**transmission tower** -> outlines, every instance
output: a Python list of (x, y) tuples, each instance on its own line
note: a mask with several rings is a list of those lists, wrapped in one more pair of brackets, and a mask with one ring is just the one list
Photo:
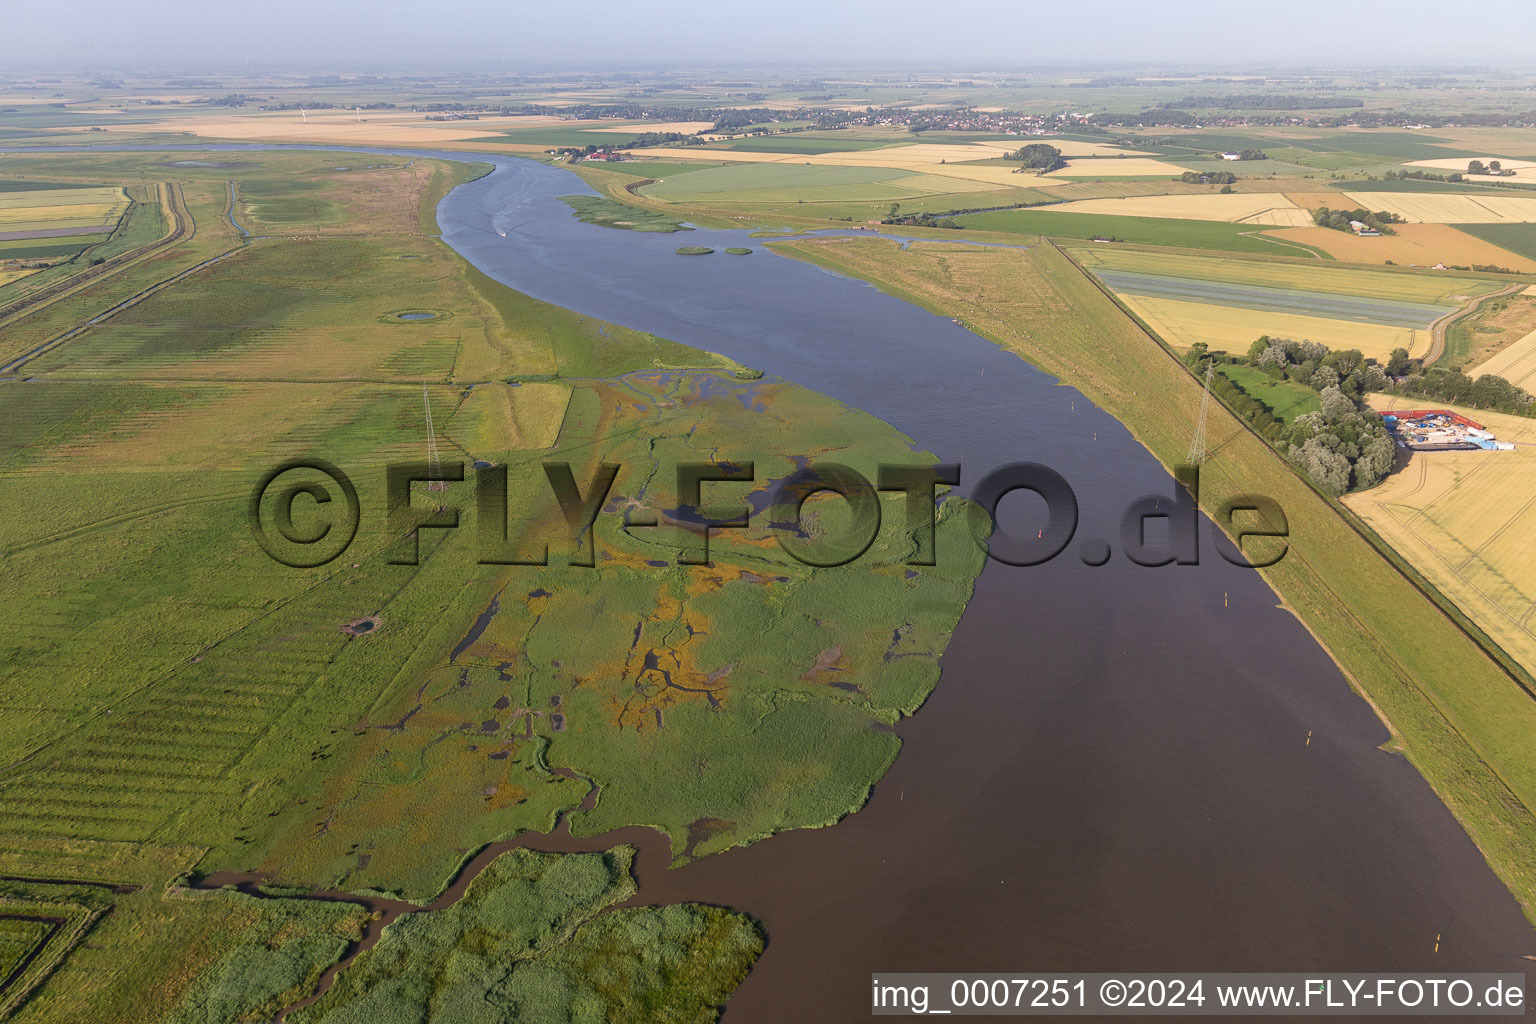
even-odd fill
[(1186, 459), (1186, 465), (1197, 466), (1203, 463), (1207, 456), (1207, 417), (1211, 396), (1211, 387), (1214, 370), (1214, 361), (1207, 364), (1202, 398), (1196, 428)]
[(424, 383), (423, 392), (427, 432), (427, 453), (430, 482), (428, 486), (428, 491), (446, 491), (447, 483), (442, 477), (441, 463), (436, 441), (432, 418), (428, 388)]

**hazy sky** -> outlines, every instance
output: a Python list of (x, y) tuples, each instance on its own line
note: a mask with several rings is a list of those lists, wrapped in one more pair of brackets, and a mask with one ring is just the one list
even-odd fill
[(785, 0), (751, 3), (709, 0), (546, 2), (475, 0), (435, 3), (418, 0), (141, 0), (126, 4), (118, 0), (0, 0), (0, 34), (6, 42), (0, 67), (32, 67), (43, 61), (121, 68), (176, 64), (203, 67), (304, 63), (312, 66), (476, 63), (600, 66), (606, 64), (771, 62), (985, 64), (1091, 61), (1223, 64), (1321, 61), (1372, 64), (1536, 64), (1536, 4), (1529, 0), (1478, 0), (1470, 5), (1431, 0), (994, 0)]

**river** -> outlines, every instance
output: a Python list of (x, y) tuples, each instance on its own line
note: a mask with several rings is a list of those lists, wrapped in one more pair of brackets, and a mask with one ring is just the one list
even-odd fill
[[(1532, 929), (1461, 828), (1407, 761), (1379, 749), (1388, 732), (1260, 577), (1217, 558), (1205, 525), (1200, 566), (1138, 567), (1119, 554), (1095, 569), (1068, 552), (1040, 568), (988, 565), (943, 657), (939, 687), (918, 715), (898, 725), (904, 750), (865, 808), (831, 829), (796, 831), (667, 871), (664, 854), (641, 857), (639, 903), (708, 902), (739, 908), (766, 924), (769, 948), (727, 1006), (727, 1024), (866, 1020), (870, 974), (895, 971), (1520, 971), (1536, 948)], [(528, 161), (459, 153), (400, 153), (493, 162), (495, 173), (452, 191), (437, 210), (444, 240), (492, 278), (539, 299), (722, 354), (832, 396), (890, 422), (923, 448), (964, 466), (962, 493), (995, 465), (1024, 459), (1049, 464), (1071, 482), (1082, 510), (1077, 538), (1117, 538), (1121, 509), (1145, 493), (1173, 494), (1169, 475), (1123, 427), (1079, 394), (957, 325), (853, 281), (772, 253), (741, 232), (635, 233), (579, 223), (557, 196), (591, 190), (568, 171)], [(755, 247), (752, 257), (674, 255), (678, 244)], [(1021, 501), (1004, 515), (1021, 523), (1031, 510)], [(622, 834), (652, 846), (644, 829)]]
[[(1119, 555), (1095, 569), (1068, 552), (1041, 568), (989, 564), (943, 658), (940, 685), (921, 712), (899, 726), (904, 751), (863, 810), (831, 829), (791, 832), (670, 871), (642, 861), (641, 901), (701, 900), (740, 908), (766, 923), (770, 946), (727, 1008), (728, 1023), (865, 1020), (870, 974), (881, 971), (1006, 970), (1520, 970), (1536, 946), (1531, 926), (1449, 813), (1406, 761), (1379, 749), (1388, 732), (1258, 575), (1217, 558), (1206, 525), (1200, 566), (1138, 567)], [(510, 159), (489, 176), (452, 192), (438, 209), (444, 240), (491, 277), (545, 301), (717, 352), (823, 392), (886, 420), (944, 460), (963, 463), (962, 493), (992, 467), (1020, 459), (1047, 463), (1070, 481), (1083, 511), (1077, 538), (1117, 538), (1120, 510), (1143, 493), (1173, 494), (1169, 475), (1124, 428), (1081, 395), (957, 325), (858, 283), (771, 253), (742, 232), (632, 233), (579, 223), (557, 196), (590, 190), (566, 170)], [(750, 258), (675, 256), (681, 244), (757, 247)]]

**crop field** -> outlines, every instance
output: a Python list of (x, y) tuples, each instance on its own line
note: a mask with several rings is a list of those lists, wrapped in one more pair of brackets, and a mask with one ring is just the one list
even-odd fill
[[(1017, 187), (1022, 183), (1032, 185), (1071, 184), (1073, 178), (1157, 176), (1162, 182), (1181, 173), (1183, 169), (1172, 164), (1131, 155), (1110, 157), (1106, 154), (1126, 152), (1099, 144), (1061, 141), (1059, 147), (1085, 155), (1052, 175), (1040, 176), (1032, 172), (1020, 173), (1017, 166), (1000, 160), (1003, 153), (1018, 148), (1020, 140), (999, 137), (988, 141), (960, 141), (950, 144), (927, 142), (904, 142), (824, 150), (819, 146), (807, 146), (803, 153), (774, 148), (760, 149), (700, 147), (640, 149), (632, 153), (667, 160), (725, 160), (756, 165), (779, 163), (815, 167), (902, 169), (912, 174), (936, 175), (953, 179), (997, 187)], [(962, 186), (950, 186), (947, 191), (962, 191)]]
[[(754, 379), (728, 360), (530, 300), (482, 277), (427, 234), (419, 213), (446, 184), (430, 163), (328, 173), (332, 154), (245, 154), (243, 166), (181, 171), (200, 236), (185, 251), (49, 306), (11, 345), (93, 317), (122, 293), (236, 248), (32, 358), (23, 381), (0, 384), (0, 475), (6, 621), (0, 692), (0, 877), (128, 881), (138, 889), (96, 893), (110, 913), (27, 1000), (23, 1022), (265, 1019), (305, 990), (358, 932), (357, 907), (211, 893), (162, 893), (187, 871), (262, 870), (278, 885), (379, 889), (429, 901), (472, 849), (510, 833), (548, 829), (598, 785), (603, 798), (571, 819), (577, 835), (640, 823), (666, 831), (676, 858), (707, 856), (788, 828), (825, 826), (860, 807), (902, 743), (889, 726), (921, 705), (937, 679), (938, 661), (981, 559), (957, 510), (940, 521), (938, 568), (907, 571), (908, 538), (894, 526), (848, 571), (813, 569), (784, 555), (766, 524), (712, 541), (712, 565), (692, 571), (675, 563), (695, 535), (673, 524), (631, 532), (617, 512), (598, 521), (596, 569), (576, 567), (554, 498), (534, 486), (544, 458), (568, 459), (584, 489), (599, 462), (620, 463), (613, 508), (662, 514), (677, 502), (666, 468), (704, 449), (752, 451), (762, 493), (802, 457), (855, 451), (874, 465), (913, 458), (909, 442), (879, 421), (784, 381)], [(620, 1006), (646, 1005), (652, 958), (678, 949), (692, 967), (668, 981), (712, 1002), (736, 984), (760, 941), (751, 925), (721, 910), (683, 907), (629, 911), (555, 930), (543, 961), (581, 977), (596, 950), (629, 949), (622, 976), (600, 994)], [(429, 425), (444, 459), (478, 459), (508, 467), (510, 546), (550, 548), (549, 567), (483, 564), (475, 530), (421, 530), (419, 567), (393, 565), (401, 529), (384, 515), (384, 463), (426, 459)], [(311, 455), (336, 463), (356, 481), (364, 514), (347, 556), (319, 570), (289, 570), (258, 549), (246, 520), (252, 482), (279, 461)], [(413, 964), (460, 962), (453, 916), (424, 915), (410, 934)], [(338, 234), (279, 233), (240, 244), (224, 215), (233, 179), (243, 223), (319, 223)], [(466, 479), (438, 499), (472, 508), (475, 482)], [(367, 207), (390, 201), (376, 233), (359, 232)], [(669, 944), (641, 949), (633, 936), (661, 931)], [(704, 947), (733, 950), (729, 963), (705, 964)], [(699, 818), (722, 823), (703, 840), (689, 837)], [(153, 156), (102, 157), (126, 170)]]
[(1213, 221), (1272, 226), (1306, 226), (1312, 224), (1311, 215), (1280, 193), (1234, 193), (1228, 194), (1170, 195), (1081, 200), (1066, 203), (1055, 208), (1056, 212), (1135, 217)]
[(991, 186), (962, 179), (913, 173), (906, 169), (858, 166), (825, 166), (776, 163), (718, 167), (664, 179), (640, 189), (641, 194), (674, 203), (707, 202), (754, 203), (892, 201), (935, 194), (986, 191)]
[[(1515, 451), (1414, 453), (1406, 466), (1375, 489), (1346, 497), (1345, 502), (1414, 565), (1478, 621), (1512, 655), (1529, 667), (1536, 668), (1536, 420), (1445, 405), (1484, 425), (1500, 439), (1516, 443)], [(1426, 400), (1394, 396), (1373, 396), (1373, 408), (1426, 408)]]
[(1498, 352), (1494, 356), (1472, 368), (1471, 372), (1477, 376), (1488, 374), (1499, 376), (1528, 391), (1536, 386), (1536, 329)]
[(1303, 242), (1292, 244), (1271, 239), (1267, 233), (1255, 228), (1212, 221), (1182, 220), (1058, 212), (1055, 208), (997, 211), (959, 216), (954, 221), (963, 228), (1086, 240), (1101, 238), (1149, 245), (1281, 255), (1305, 255), (1314, 249)]
[(1413, 356), (1422, 356), (1428, 351), (1430, 331), (1207, 304), (1174, 299), (1125, 294), (1120, 299), (1170, 345), (1183, 351), (1196, 342), (1205, 342), (1213, 348), (1240, 354), (1260, 335), (1315, 341), (1334, 349), (1357, 349), (1369, 358), (1384, 362), (1394, 348), (1403, 347)]
[(1510, 159), (1496, 154), (1486, 154), (1475, 158), (1487, 164), (1489, 160), (1499, 160), (1503, 171), (1513, 171), (1514, 175), (1477, 175), (1467, 173), (1468, 161), (1460, 158), (1450, 158), (1412, 161), (1412, 166), (1459, 172), (1463, 174), (1466, 181), (1472, 183), (1504, 184), (1511, 183), (1529, 183), (1536, 182), (1536, 162)]
[(1344, 194), (1353, 206), (1392, 212), (1411, 222), (1450, 224), (1512, 224), (1536, 221), (1536, 197), (1527, 198), (1479, 193), (1475, 195), (1409, 192), (1363, 192)]
[(1468, 223), (1459, 225), (1459, 229), (1480, 239), (1523, 257), (1527, 262), (1536, 260), (1536, 224), (1484, 223)]
[(1074, 249), (1081, 262), (1095, 272), (1101, 269), (1243, 285), (1323, 293), (1418, 304), (1458, 306), (1468, 298), (1496, 290), (1504, 285), (1488, 280), (1427, 273), (1365, 269), (1332, 265), (1178, 254), (1151, 254), (1105, 247)]
[(1447, 365), (1457, 368), (1476, 367), (1501, 355), (1536, 330), (1536, 302), (1516, 294), (1495, 296), (1483, 302), (1470, 314), (1459, 318), (1451, 324), (1446, 334), (1446, 349), (1444, 359)]
[(1300, 227), (1273, 232), (1274, 237), (1320, 249), (1341, 262), (1383, 263), (1389, 260), (1398, 265), (1430, 267), (1440, 264), (1451, 266), (1491, 265), (1536, 274), (1536, 258), (1516, 253), (1470, 233), (1471, 225), (1420, 224), (1396, 224), (1394, 234), (1366, 237), (1322, 227)]
[[(1201, 502), (1215, 508), (1230, 494), (1268, 494), (1287, 511), (1293, 554), (1265, 571), (1265, 577), (1393, 726), (1392, 748), (1405, 754), (1447, 803), (1492, 865), (1528, 909), (1536, 904), (1536, 847), (1530, 840), (1531, 806), (1536, 806), (1536, 767), (1528, 757), (1536, 727), (1536, 705), (1466, 635), (1290, 469), (1280, 456), (1220, 406), (1211, 407), (1209, 432), (1219, 454), (1202, 465)], [(774, 245), (823, 266), (862, 277), (944, 315), (964, 316), (969, 327), (1091, 396), (1095, 403), (1121, 420), (1168, 467), (1183, 460), (1201, 403), (1200, 384), (1054, 248), (957, 250), (953, 245), (931, 253), (923, 242), (904, 249), (875, 239), (836, 243), (799, 239)]]
[(1265, 312), (1295, 314), (1405, 328), (1426, 328), (1455, 307), (1249, 285), (1194, 280), (1189, 278), (1101, 269), (1094, 272), (1100, 280), (1117, 293), (1158, 298), (1165, 298)]
[(836, 133), (824, 135), (797, 132), (782, 136), (739, 139), (711, 144), (708, 148), (725, 150), (731, 153), (762, 153), (796, 155), (802, 156), (883, 148), (890, 144), (884, 141), (839, 137)]
[(1067, 166), (1043, 176), (1047, 178), (1069, 177), (1076, 178), (1157, 176), (1162, 177), (1176, 177), (1188, 168), (1167, 161), (1146, 157), (1128, 157), (1108, 157), (1067, 159)]
[[(115, 186), (88, 186), (77, 188), (15, 188), (0, 192), (0, 260), (49, 259), (71, 256), (110, 235), (129, 206), (129, 199), (123, 188)], [(23, 276), (17, 268), (0, 265), (0, 286)]]

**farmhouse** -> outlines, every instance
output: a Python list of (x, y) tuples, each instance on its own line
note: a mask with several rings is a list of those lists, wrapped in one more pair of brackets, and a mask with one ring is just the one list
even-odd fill
[(1220, 157), (1226, 161), (1237, 161), (1241, 159), (1241, 154), (1236, 152), (1223, 152)]
[(1363, 237), (1367, 237), (1380, 236), (1380, 231), (1373, 227), (1363, 222), (1356, 220), (1350, 220), (1350, 226), (1356, 235)]

